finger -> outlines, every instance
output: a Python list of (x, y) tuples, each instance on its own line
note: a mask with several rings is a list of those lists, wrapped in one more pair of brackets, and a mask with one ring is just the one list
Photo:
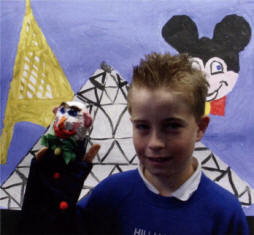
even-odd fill
[(91, 147), (85, 155), (83, 159), (84, 160), (88, 162), (92, 163), (92, 162), (99, 150), (101, 146), (99, 144), (95, 144), (91, 146)]
[(37, 160), (45, 155), (45, 154), (48, 149), (48, 147), (43, 147), (45, 148), (40, 149), (37, 153), (35, 157)]

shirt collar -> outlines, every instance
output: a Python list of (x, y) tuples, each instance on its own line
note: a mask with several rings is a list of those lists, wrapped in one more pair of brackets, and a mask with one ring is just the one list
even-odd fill
[[(197, 162), (197, 166), (195, 171), (189, 179), (184, 183), (175, 191), (170, 195), (170, 197), (174, 197), (182, 201), (187, 201), (197, 189), (199, 185), (201, 178), (201, 165), (197, 159), (195, 157), (194, 160), (195, 161)], [(143, 166), (140, 164), (138, 168), (138, 171), (147, 188), (151, 191), (156, 194), (159, 194), (158, 190), (146, 179), (143, 173)]]

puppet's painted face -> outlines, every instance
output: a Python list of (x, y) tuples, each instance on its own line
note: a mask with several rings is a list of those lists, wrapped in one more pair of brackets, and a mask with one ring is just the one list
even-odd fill
[(91, 116), (85, 108), (83, 104), (78, 102), (72, 101), (73, 102), (69, 102), (63, 103), (58, 107), (53, 110), (56, 116), (54, 124), (54, 127), (55, 135), (61, 138), (67, 138), (71, 136), (75, 136), (77, 139), (81, 139), (85, 136), (87, 129), (91, 126), (92, 122), (92, 118)]
[(232, 91), (238, 79), (238, 73), (237, 73), (233, 71), (228, 71), (227, 69), (227, 65), (224, 60), (218, 57), (213, 57), (209, 59), (205, 65), (204, 65), (202, 60), (201, 59), (197, 57), (193, 57), (192, 60), (192, 66), (203, 71), (206, 73), (206, 77), (208, 81), (210, 86), (208, 92), (207, 101), (210, 102), (210, 101), (219, 99), (225, 96)]

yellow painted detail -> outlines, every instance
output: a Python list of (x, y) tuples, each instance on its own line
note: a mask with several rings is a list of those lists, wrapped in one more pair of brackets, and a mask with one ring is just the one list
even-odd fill
[(60, 155), (62, 151), (61, 152), (61, 148), (57, 147), (56, 149), (55, 147), (54, 154), (55, 155), (57, 156)]
[(30, 0), (26, 0), (26, 11), (20, 36), (14, 67), (13, 78), (10, 84), (10, 88), (5, 112), (4, 125), (0, 139), (0, 163), (2, 164), (6, 163), (8, 150), (13, 134), (14, 127), (17, 122), (28, 121), (46, 127), (51, 123), (54, 117), (52, 112), (53, 108), (57, 106), (64, 101), (72, 100), (74, 96), (72, 89), (62, 69), (47, 42), (33, 15), (31, 7)]
[(206, 102), (205, 105), (205, 115), (209, 115), (211, 110), (211, 106), (210, 102)]

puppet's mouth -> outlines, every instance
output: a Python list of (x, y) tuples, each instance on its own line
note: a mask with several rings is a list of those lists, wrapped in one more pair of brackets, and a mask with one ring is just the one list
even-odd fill
[(228, 83), (225, 81), (221, 81), (220, 84), (220, 86), (215, 90), (211, 93), (208, 94), (206, 98), (206, 101), (209, 102), (217, 99), (219, 92), (223, 86), (223, 85), (228, 86)]
[(76, 130), (74, 129), (66, 129), (65, 124), (66, 118), (64, 117), (62, 117), (57, 126), (57, 122), (54, 123), (54, 127), (55, 135), (61, 138), (67, 138), (76, 134)]

